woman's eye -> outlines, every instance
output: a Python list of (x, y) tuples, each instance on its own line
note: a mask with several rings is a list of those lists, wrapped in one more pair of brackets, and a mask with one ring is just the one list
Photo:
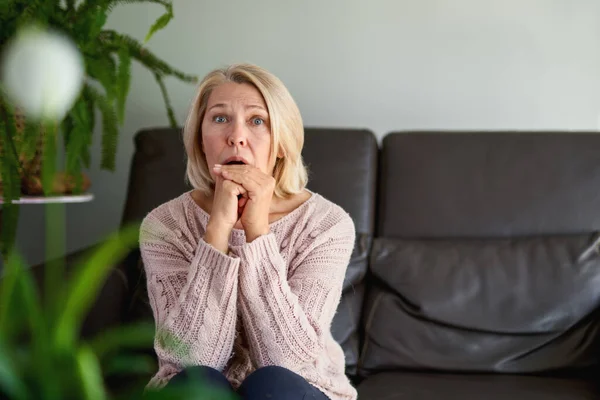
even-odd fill
[(264, 122), (265, 121), (261, 118), (257, 117), (253, 119), (252, 122), (255, 125), (262, 125)]
[(214, 118), (214, 122), (219, 123), (224, 123), (228, 120), (223, 116), (217, 116), (215, 117)]

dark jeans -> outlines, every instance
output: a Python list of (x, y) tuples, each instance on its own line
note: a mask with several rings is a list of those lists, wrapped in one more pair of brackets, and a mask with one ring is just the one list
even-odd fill
[[(258, 369), (246, 378), (238, 390), (238, 394), (242, 399), (251, 400), (265, 399), (276, 400), (306, 400), (310, 399), (319, 400), (330, 400), (327, 396), (310, 384), (301, 376), (283, 367), (271, 366)], [(182, 371), (171, 379), (167, 386), (175, 385), (186, 382), (190, 379), (197, 377), (203, 378), (203, 383), (212, 387), (220, 389), (225, 389), (233, 393), (233, 389), (225, 376), (220, 372), (212, 368), (203, 366), (188, 368)]]

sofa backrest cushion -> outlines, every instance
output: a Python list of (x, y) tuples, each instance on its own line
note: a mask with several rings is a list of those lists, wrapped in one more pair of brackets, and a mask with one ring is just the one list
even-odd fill
[(128, 186), (125, 206), (122, 218), (122, 223), (139, 222), (153, 209), (192, 188), (185, 183), (186, 157), (182, 137), (182, 130), (178, 128), (152, 128), (139, 131), (134, 137), (135, 151), (131, 162)]
[(383, 139), (381, 159), (381, 189), (378, 201), (378, 237), (499, 237), (590, 232), (600, 228), (600, 197), (598, 193), (600, 174), (600, 135), (574, 132), (523, 133), (511, 132), (422, 132), (412, 133), (391, 133)]

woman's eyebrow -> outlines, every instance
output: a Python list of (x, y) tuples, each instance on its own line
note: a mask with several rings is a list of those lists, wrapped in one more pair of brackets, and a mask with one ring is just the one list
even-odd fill
[(254, 105), (250, 104), (252, 105), (248, 105), (244, 108), (249, 109), (259, 109), (266, 112), (267, 111), (263, 106), (259, 105)]
[(226, 108), (227, 106), (226, 104), (222, 103), (218, 103), (212, 106), (208, 109), (209, 111), (215, 108)]

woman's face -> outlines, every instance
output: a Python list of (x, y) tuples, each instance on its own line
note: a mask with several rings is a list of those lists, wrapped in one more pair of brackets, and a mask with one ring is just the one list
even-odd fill
[(215, 178), (212, 168), (215, 164), (242, 163), (256, 167), (266, 174), (271, 175), (274, 165), (274, 160), (270, 160), (271, 146), (271, 136), (269, 115), (262, 95), (254, 86), (244, 83), (227, 82), (215, 87), (209, 97), (201, 128), (203, 149), (211, 175)]

